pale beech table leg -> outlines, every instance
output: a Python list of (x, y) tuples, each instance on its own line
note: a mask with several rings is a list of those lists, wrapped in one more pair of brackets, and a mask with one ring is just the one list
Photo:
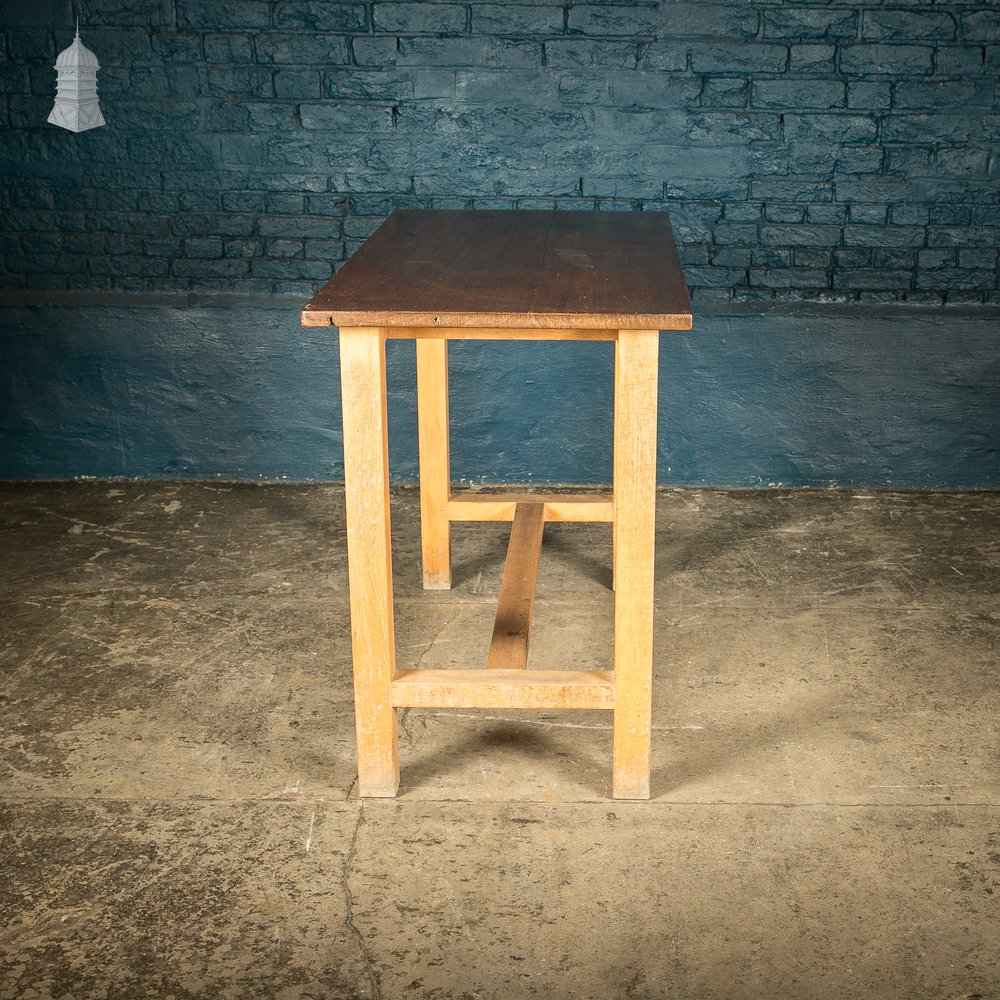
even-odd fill
[(395, 665), (386, 406), (386, 330), (374, 328), (352, 328), (340, 330), (340, 347), (347, 529), (359, 792), (361, 796), (395, 796), (399, 781), (398, 742), (396, 711), (391, 705), (390, 686)]
[(418, 424), (423, 585), (425, 589), (451, 589), (450, 528), (448, 513), (450, 482), (447, 340), (416, 338)]
[(651, 737), (653, 603), (656, 446), (657, 376), (659, 331), (619, 331), (615, 359), (614, 430), (614, 572), (615, 586), (614, 649), (613, 796), (617, 798), (648, 799)]

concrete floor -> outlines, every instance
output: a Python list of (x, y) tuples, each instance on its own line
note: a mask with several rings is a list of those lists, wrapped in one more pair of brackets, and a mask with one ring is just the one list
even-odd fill
[[(1000, 602), (1000, 494), (663, 491), (659, 501), (653, 801), (610, 802), (610, 717), (601, 713), (406, 712), (402, 723), (402, 785), (397, 800), (356, 799), (342, 491), (335, 487), (94, 483), (0, 486), (0, 719), (0, 997), (451, 998), (944, 998), (1000, 996)], [(398, 665), (475, 665), (485, 660), (506, 540), (504, 525), (457, 526), (453, 591), (424, 594), (419, 585), (416, 494), (404, 489), (394, 495)], [(530, 666), (607, 668), (611, 650), (608, 526), (547, 526)]]

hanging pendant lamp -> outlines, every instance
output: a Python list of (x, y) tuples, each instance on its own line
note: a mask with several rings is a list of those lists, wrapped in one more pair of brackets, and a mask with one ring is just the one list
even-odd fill
[(82, 44), (79, 33), (78, 20), (76, 36), (72, 44), (58, 55), (55, 66), (57, 73), (57, 93), (53, 109), (48, 118), (48, 122), (76, 132), (80, 132), (106, 124), (98, 103), (96, 78), (99, 65), (96, 55)]

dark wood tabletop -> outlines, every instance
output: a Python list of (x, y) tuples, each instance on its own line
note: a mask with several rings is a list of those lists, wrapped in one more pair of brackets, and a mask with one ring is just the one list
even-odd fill
[(668, 217), (662, 212), (396, 210), (301, 312), (303, 326), (374, 327), (431, 327), (623, 329), (688, 330), (692, 325), (691, 306)]

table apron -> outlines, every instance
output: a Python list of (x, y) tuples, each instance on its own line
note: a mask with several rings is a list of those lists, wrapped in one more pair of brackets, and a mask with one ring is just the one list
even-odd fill
[(563, 341), (567, 340), (586, 341), (616, 341), (618, 336), (618, 330), (568, 328), (564, 329), (546, 328), (461, 327), (410, 327), (392, 326), (385, 328), (388, 339), (499, 340)]

